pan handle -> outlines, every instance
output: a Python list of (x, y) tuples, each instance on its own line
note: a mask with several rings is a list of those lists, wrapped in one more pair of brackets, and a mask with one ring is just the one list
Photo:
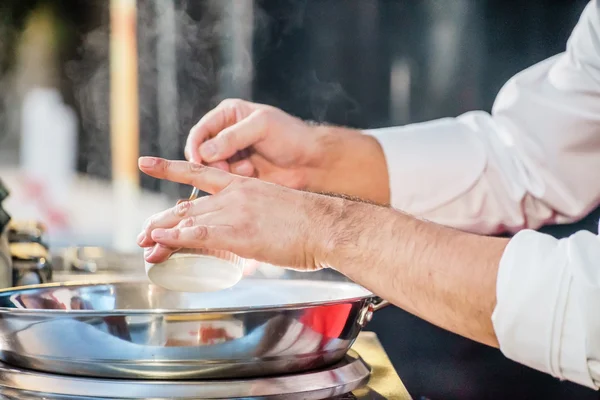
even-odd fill
[(388, 301), (379, 297), (374, 297), (371, 303), (372, 307), (372, 312), (375, 312), (380, 310), (392, 304)]
[(358, 317), (357, 322), (362, 329), (372, 320), (374, 312), (375, 312), (392, 304), (390, 302), (379, 297), (376, 296), (371, 298), (366, 305), (360, 312)]

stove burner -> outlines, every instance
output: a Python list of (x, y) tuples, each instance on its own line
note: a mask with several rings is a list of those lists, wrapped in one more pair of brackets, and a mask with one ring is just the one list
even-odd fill
[(370, 368), (357, 353), (351, 350), (341, 362), (329, 368), (317, 371), (275, 377), (235, 380), (159, 381), (145, 380), (90, 378), (43, 373), (17, 368), (0, 363), (0, 398), (26, 400), (43, 398), (48, 400), (99, 399), (113, 400), (163, 398), (178, 400), (221, 399), (258, 399), (262, 398), (291, 400), (298, 399), (316, 400), (321, 399), (353, 399), (357, 398), (347, 394), (365, 385), (369, 379)]

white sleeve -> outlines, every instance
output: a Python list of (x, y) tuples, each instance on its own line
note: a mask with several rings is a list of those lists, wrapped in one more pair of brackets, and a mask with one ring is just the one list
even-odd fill
[(389, 170), (392, 206), (402, 210), (442, 224), (487, 234), (538, 227), (548, 223), (566, 223), (580, 219), (600, 204), (600, 180), (595, 172), (600, 170), (600, 10), (597, 1), (593, 0), (586, 7), (568, 42), (566, 51), (531, 67), (512, 78), (499, 93), (491, 114), (479, 111), (471, 112), (461, 116), (405, 126), (366, 131), (377, 139), (383, 148)]
[(600, 381), (600, 238), (588, 231), (581, 231), (568, 238), (559, 240), (547, 235), (529, 230), (523, 230), (512, 238), (503, 255), (499, 268), (497, 284), (497, 304), (492, 317), (494, 328), (501, 350), (508, 358), (557, 377), (597, 389)]

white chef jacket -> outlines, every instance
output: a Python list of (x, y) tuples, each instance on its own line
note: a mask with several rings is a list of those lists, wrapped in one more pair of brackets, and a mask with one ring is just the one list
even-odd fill
[(544, 224), (573, 222), (586, 215), (600, 204), (600, 4), (595, 0), (588, 4), (570, 38), (565, 52), (537, 64), (516, 75), (500, 91), (491, 114), (479, 111), (470, 112), (458, 117), (405, 126), (366, 131), (380, 142), (385, 155), (390, 178), (391, 202), (394, 207), (439, 223), (475, 232), (489, 234), (505, 231), (520, 232), (511, 239), (500, 264), (497, 287), (497, 305), (492, 318), (501, 349), (507, 357), (547, 373), (597, 389), (600, 382), (600, 238), (588, 232), (580, 232), (567, 239), (559, 240), (524, 228), (536, 228)]

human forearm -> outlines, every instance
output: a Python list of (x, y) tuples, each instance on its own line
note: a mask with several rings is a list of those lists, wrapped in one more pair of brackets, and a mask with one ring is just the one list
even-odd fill
[(497, 346), (491, 319), (496, 300), (495, 293), (496, 278), (499, 262), (507, 240), (473, 235), (457, 231), (419, 220), (391, 209), (365, 204), (344, 201), (344, 210), (333, 227), (323, 259), (330, 265), (357, 282), (402, 308), (443, 328), (489, 345)]
[(387, 167), (382, 149), (377, 140), (358, 131), (344, 128), (325, 126), (318, 126), (316, 130), (317, 147), (319, 151), (315, 153), (315, 161), (309, 169), (307, 182), (309, 191), (342, 194), (359, 198), (381, 204), (389, 204), (390, 198), (389, 181)]

